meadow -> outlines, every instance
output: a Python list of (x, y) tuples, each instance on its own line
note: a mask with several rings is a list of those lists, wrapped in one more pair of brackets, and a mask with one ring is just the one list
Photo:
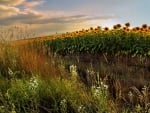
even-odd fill
[[(0, 113), (74, 113), (150, 113), (150, 26), (144, 24), (139, 27), (131, 28), (129, 22), (122, 26), (121, 24), (114, 25), (111, 29), (107, 27), (103, 28), (99, 26), (95, 28), (84, 29), (77, 31), (64, 33), (51, 36), (11, 41), (5, 41), (1, 40), (0, 45)], [(24, 34), (21, 36), (29, 36), (29, 34)]]

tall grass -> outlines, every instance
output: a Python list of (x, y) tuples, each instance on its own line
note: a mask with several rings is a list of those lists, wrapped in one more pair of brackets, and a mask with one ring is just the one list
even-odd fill
[(51, 57), (47, 58), (44, 54), (38, 53), (36, 49), (30, 45), (24, 46), (14, 46), (6, 45), (2, 46), (0, 54), (2, 55), (0, 59), (1, 63), (0, 67), (1, 71), (0, 82), (1, 80), (0, 87), (0, 112), (2, 113), (6, 112), (11, 113), (34, 113), (32, 112), (41, 113), (46, 113), (50, 112), (55, 113), (60, 113), (73, 112), (77, 113), (80, 111), (81, 113), (90, 112), (97, 112), (97, 104), (93, 101), (94, 97), (90, 93), (86, 91), (82, 85), (77, 81), (72, 83), (72, 80), (77, 78), (71, 78), (71, 75), (65, 72), (64, 68), (58, 63), (58, 58), (56, 63), (54, 58)]
[[(141, 89), (133, 86), (129, 88), (130, 92), (124, 93), (123, 92), (121, 81), (113, 76), (108, 75), (107, 69), (102, 64), (99, 72), (95, 71), (93, 67), (87, 68), (87, 72), (83, 72), (79, 68), (84, 66), (73, 64), (66, 66), (61, 57), (56, 53), (61, 53), (64, 55), (68, 54), (87, 55), (93, 54), (102, 53), (104, 62), (109, 63), (109, 56), (106, 54), (116, 55), (117, 56), (121, 54), (125, 55), (128, 54), (135, 55), (137, 59), (140, 58), (141, 62), (146, 63), (144, 62), (148, 60), (141, 60), (149, 58), (149, 35), (146, 35), (133, 33), (133, 30), (129, 29), (130, 25), (126, 24), (125, 31), (119, 30), (123, 28), (119, 25), (114, 26), (117, 31), (114, 31), (107, 28), (106, 27), (103, 31), (99, 25), (96, 29), (92, 28), (88, 30), (84, 30), (71, 34), (70, 33), (64, 34), (63, 38), (48, 41), (40, 42), (33, 41), (28, 41), (25, 43), (20, 43), (20, 41), (13, 43), (5, 43), (4, 41), (0, 47), (0, 113), (69, 113), (127, 113), (138, 112), (136, 113), (145, 112), (150, 113), (149, 89), (148, 85), (143, 86)], [(144, 32), (149, 28), (143, 24), (143, 31), (140, 30), (140, 32)], [(90, 82), (88, 87), (81, 81), (87, 79), (86, 82)], [(117, 72), (118, 75), (120, 70), (115, 70), (116, 67), (110, 67), (108, 67)], [(81, 73), (83, 78), (79, 77)], [(120, 65), (116, 68), (119, 69)], [(78, 63), (81, 61), (78, 59)], [(120, 59), (117, 59), (119, 63)], [(104, 73), (101, 71), (104, 70)], [(112, 57), (115, 59), (116, 57)]]

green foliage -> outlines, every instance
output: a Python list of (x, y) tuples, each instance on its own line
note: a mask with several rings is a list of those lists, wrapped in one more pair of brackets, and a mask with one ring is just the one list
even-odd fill
[(3, 80), (3, 84), (0, 84), (1, 89), (0, 90), (0, 112), (3, 113), (5, 112), (10, 113), (34, 113), (32, 112), (41, 113), (46, 112), (46, 113), (50, 112), (55, 113), (67, 113), (69, 112), (78, 113), (79, 109), (85, 112), (80, 112), (83, 113), (96, 113), (96, 108), (97, 104), (92, 96), (85, 91), (81, 86), (81, 85), (77, 83), (73, 83), (69, 80), (65, 79), (60, 79), (58, 78), (54, 79), (44, 80), (38, 77), (38, 76), (34, 76), (29, 79), (14, 79), (8, 82), (9, 82), (9, 86), (5, 88), (1, 86), (7, 85), (7, 82), (8, 81), (4, 81)]
[[(77, 80), (78, 75), (76, 67), (73, 64), (72, 70), (70, 75), (67, 79), (59, 76), (55, 78), (49, 78), (43, 79), (38, 76), (34, 75), (30, 75), (24, 78), (25, 73), (20, 66), (18, 50), (7, 46), (0, 50), (0, 109), (0, 113), (100, 113), (109, 112), (107, 113), (115, 112), (113, 107), (120, 107), (119, 105), (115, 106), (115, 101), (109, 97), (109, 93), (108, 88), (110, 87), (101, 82), (100, 86), (96, 86), (91, 89), (86, 89), (83, 84), (79, 83), (78, 78)], [(69, 37), (63, 38), (65, 39), (59, 38), (52, 40), (44, 41), (39, 43), (35, 42), (29, 46), (36, 48), (37, 53), (45, 53), (54, 52), (65, 55), (68, 54), (85, 53), (96, 54), (107, 53), (105, 54), (118, 55), (122, 54), (135, 56), (137, 55), (146, 56), (150, 56), (150, 37), (142, 34), (132, 33), (127, 33), (117, 30), (119, 31), (107, 32), (91, 33), (79, 36)], [(134, 106), (129, 100), (128, 104), (132, 106), (132, 110), (130, 107), (123, 108), (124, 110), (121, 112), (128, 113), (134, 111), (138, 113), (147, 111), (149, 113), (149, 102), (148, 98), (149, 94), (148, 90), (141, 90), (140, 95), (134, 96), (136, 100), (140, 102)], [(44, 51), (46, 47), (47, 51)], [(118, 109), (122, 109), (122, 108), (115, 108)], [(134, 87), (135, 91), (137, 91)]]
[(42, 42), (47, 45), (47, 48), (50, 48), (51, 51), (61, 54), (83, 53), (90, 53), (94, 54), (98, 53), (98, 54), (102, 53), (106, 53), (114, 55), (116, 54), (120, 54), (135, 55), (149, 56), (150, 46), (150, 36), (145, 35), (138, 33), (127, 33), (123, 31), (120, 30), (116, 31), (112, 31), (107, 33), (103, 32), (97, 33), (92, 33), (79, 36), (69, 37), (61, 38), (57, 38), (53, 40), (49, 40)]

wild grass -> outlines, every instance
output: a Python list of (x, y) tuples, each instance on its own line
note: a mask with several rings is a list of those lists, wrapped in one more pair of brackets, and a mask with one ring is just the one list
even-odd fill
[(81, 112), (97, 112), (97, 105), (93, 99), (92, 94), (88, 93), (84, 88), (78, 81), (72, 83), (72, 80), (77, 78), (71, 77), (70, 79), (69, 75), (59, 63), (55, 62), (54, 63), (55, 59), (49, 59), (44, 55), (39, 53), (28, 45), (23, 47), (19, 46), (14, 47), (14, 46), (5, 45), (1, 50), (1, 59), (0, 57), (1, 65), (0, 64), (1, 71), (0, 82), (1, 80), (0, 89), (0, 112), (2, 113), (6, 112), (11, 113), (34, 113), (32, 112), (41, 113), (46, 113), (50, 112), (57, 113), (76, 112), (80, 111)]
[[(91, 28), (88, 30), (84, 30), (71, 34), (69, 33), (63, 34), (63, 39), (57, 39), (52, 43), (45, 41), (39, 42), (39, 40), (26, 41), (24, 44), (19, 41), (14, 42), (16, 43), (2, 42), (0, 46), (0, 113), (134, 113), (150, 113), (150, 89), (149, 83), (144, 81), (147, 76), (144, 75), (149, 73), (148, 69), (145, 73), (144, 70), (140, 66), (147, 66), (149, 63), (149, 46), (146, 44), (149, 44), (149, 37), (147, 33), (146, 35), (140, 34), (131, 35), (137, 40), (133, 43), (141, 47), (148, 47), (145, 53), (145, 49), (139, 49), (135, 56), (115, 54), (108, 55), (107, 51), (102, 51), (101, 50), (102, 54), (91, 54), (90, 49), (86, 48), (90, 46), (84, 46), (81, 50), (86, 50), (87, 53), (81, 54), (72, 50), (77, 43), (81, 41), (91, 43), (90, 41), (93, 40), (97, 41), (100, 35), (105, 37), (100, 39), (105, 42), (103, 44), (105, 45), (108, 40), (105, 40), (105, 38), (112, 40), (105, 49), (108, 50), (113, 47), (111, 45), (114, 40), (117, 41), (116, 39), (109, 38), (109, 32), (112, 36), (113, 31), (109, 28), (105, 28), (101, 33), (101, 27), (98, 26), (97, 28)], [(125, 27), (123, 32), (119, 29), (123, 29), (120, 24), (113, 27), (118, 30), (113, 34), (113, 38), (118, 37), (117, 39), (120, 39), (124, 32), (130, 33), (125, 36), (130, 36), (134, 30), (130, 28), (130, 24), (128, 22)], [(63, 57), (56, 53), (61, 53), (61, 50), (67, 50), (67, 52), (75, 52), (76, 54), (65, 54)], [(138, 63), (139, 66), (135, 73), (133, 68), (127, 68), (131, 64), (136, 64), (136, 68)], [(148, 32), (148, 26), (144, 25), (138, 32)], [(140, 83), (140, 81), (143, 86), (138, 87), (133, 85), (132, 81)], [(140, 35), (145, 40), (143, 46), (139, 39)], [(138, 79), (137, 74), (142, 74), (142, 78)], [(124, 75), (128, 75), (127, 81), (125, 81)], [(75, 44), (72, 49), (67, 47), (72, 47), (72, 43)], [(54, 39), (61, 36), (53, 36)], [(55, 51), (55, 49), (59, 49), (59, 51)], [(75, 58), (71, 56), (71, 55), (75, 55)], [(57, 47), (55, 48), (48, 48), (50, 47)], [(97, 57), (91, 57), (95, 55)], [(58, 45), (61, 43), (63, 45)], [(87, 43), (84, 43), (81, 47), (85, 44)], [(126, 43), (125, 48), (128, 43)], [(98, 48), (96, 47), (94, 51)], [(75, 43), (71, 41), (75, 41)], [(68, 58), (65, 60), (63, 59)]]

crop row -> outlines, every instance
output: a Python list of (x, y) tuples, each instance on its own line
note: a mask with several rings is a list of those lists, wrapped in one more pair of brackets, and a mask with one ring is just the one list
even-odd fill
[(53, 52), (55, 52), (59, 54), (64, 54), (62, 55), (70, 54), (83, 53), (98, 54), (105, 53), (115, 55), (121, 54), (130, 55), (135, 55), (150, 56), (150, 37), (149, 35), (145, 35), (141, 33), (136, 33), (130, 32), (132, 33), (127, 33), (121, 30), (115, 30), (117, 31), (108, 32), (90, 33), (86, 33), (88, 34), (74, 36), (72, 37), (58, 38), (50, 40), (43, 41), (43, 42), (46, 46), (47, 49)]

